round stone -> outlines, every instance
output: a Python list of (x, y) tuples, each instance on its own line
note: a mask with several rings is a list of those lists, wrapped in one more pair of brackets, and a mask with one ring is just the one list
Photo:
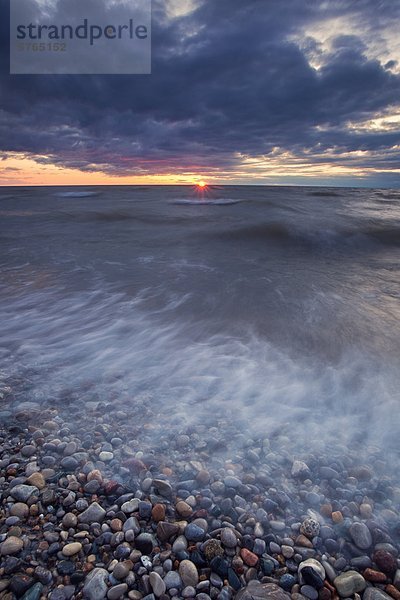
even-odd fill
[(325, 570), (322, 564), (316, 560), (311, 558), (304, 561), (299, 564), (298, 571), (300, 583), (306, 585), (310, 585), (319, 589), (323, 587), (326, 574)]
[(163, 580), (159, 574), (154, 571), (150, 573), (149, 578), (150, 584), (152, 588), (153, 592), (156, 597), (159, 597), (164, 594), (166, 590), (166, 586)]
[(120, 562), (115, 565), (115, 566), (113, 570), (113, 575), (117, 580), (121, 580), (125, 579), (128, 575), (130, 571), (129, 566), (130, 565), (125, 562)]
[(13, 504), (10, 509), (10, 515), (19, 517), (21, 519), (28, 517), (29, 513), (29, 508), (26, 504), (21, 502), (16, 502), (18, 503)]
[(316, 589), (309, 585), (303, 585), (300, 589), (300, 593), (304, 596), (310, 600), (317, 600), (318, 598), (318, 592)]
[(39, 495), (39, 490), (35, 486), (31, 486), (23, 484), (20, 484), (13, 487), (10, 491), (10, 495), (16, 500), (20, 502), (25, 503), (31, 496), (35, 495)]
[(125, 583), (121, 583), (111, 587), (107, 593), (107, 596), (108, 600), (117, 600), (120, 598), (124, 597), (124, 596), (128, 589), (128, 585)]
[(14, 555), (21, 551), (24, 545), (22, 539), (14, 536), (9, 536), (0, 546), (0, 554), (4, 556)]
[(108, 462), (112, 460), (114, 458), (114, 454), (112, 452), (102, 451), (101, 453), (100, 451), (99, 457), (100, 461), (104, 462)]
[(77, 524), (78, 520), (75, 514), (71, 513), (66, 513), (63, 518), (62, 520), (62, 524), (64, 528), (68, 529), (70, 528), (74, 528)]
[(319, 535), (320, 530), (320, 526), (319, 522), (315, 519), (309, 517), (305, 519), (301, 525), (300, 530), (301, 533), (310, 539)]
[(349, 530), (349, 532), (355, 544), (358, 548), (366, 550), (372, 545), (372, 537), (370, 532), (366, 524), (361, 522), (357, 522), (352, 524)]
[(397, 568), (397, 562), (395, 557), (386, 550), (378, 550), (373, 554), (373, 559), (376, 564), (381, 571), (389, 575), (395, 572)]
[(333, 583), (337, 590), (340, 596), (346, 598), (353, 596), (353, 594), (358, 593), (364, 590), (366, 586), (366, 582), (362, 575), (354, 570), (350, 570), (342, 574), (335, 578)]
[(190, 541), (196, 542), (201, 541), (204, 539), (205, 535), (205, 531), (194, 523), (190, 523), (185, 529), (185, 537)]
[(64, 556), (69, 557), (79, 553), (82, 549), (82, 544), (79, 542), (73, 542), (63, 547), (62, 552)]
[(222, 544), (227, 548), (236, 548), (237, 544), (237, 538), (234, 532), (231, 528), (227, 527), (226, 527), (222, 529), (220, 537)]
[(179, 566), (179, 573), (185, 587), (188, 586), (196, 587), (199, 581), (199, 577), (197, 569), (193, 562), (189, 560), (183, 560)]
[(184, 501), (178, 501), (176, 505), (176, 510), (180, 516), (186, 518), (191, 516), (193, 512), (193, 509)]

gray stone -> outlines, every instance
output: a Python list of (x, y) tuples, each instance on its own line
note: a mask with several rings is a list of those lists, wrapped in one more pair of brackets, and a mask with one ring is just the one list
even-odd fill
[(237, 538), (234, 532), (231, 528), (227, 527), (224, 527), (221, 532), (220, 538), (223, 545), (228, 548), (236, 548), (237, 544)]
[(107, 594), (107, 598), (110, 600), (117, 600), (122, 597), (124, 596), (128, 589), (128, 585), (126, 583), (122, 583), (116, 585), (109, 589), (108, 593)]
[(31, 496), (35, 495), (39, 495), (39, 491), (37, 487), (23, 484), (20, 484), (15, 486), (10, 490), (10, 494), (13, 498), (19, 502), (25, 503)]
[(83, 597), (92, 600), (99, 600), (105, 598), (108, 590), (107, 584), (108, 578), (108, 571), (102, 568), (96, 568), (88, 574), (86, 578), (83, 590)]
[(172, 487), (170, 483), (168, 481), (160, 479), (154, 479), (153, 482), (154, 487), (158, 490), (159, 494), (165, 497), (170, 497), (172, 493)]
[(188, 560), (182, 560), (179, 566), (179, 573), (185, 587), (188, 586), (196, 587), (199, 581), (199, 575), (196, 567), (192, 561)]
[(149, 578), (150, 584), (152, 588), (153, 592), (156, 597), (159, 597), (165, 593), (166, 589), (166, 585), (165, 583), (159, 574), (154, 571), (150, 573)]
[(346, 598), (351, 596), (355, 593), (358, 593), (364, 590), (366, 586), (366, 582), (362, 575), (356, 571), (350, 570), (336, 577), (333, 583), (337, 590), (340, 596)]
[(77, 524), (78, 520), (75, 514), (71, 513), (66, 513), (63, 518), (62, 520), (62, 524), (64, 528), (68, 529), (70, 528), (74, 528)]
[(256, 580), (251, 580), (245, 588), (241, 589), (235, 596), (235, 600), (290, 600), (291, 596), (274, 583), (266, 583), (262, 584)]
[(226, 487), (230, 487), (235, 489), (241, 486), (242, 484), (242, 482), (236, 477), (232, 476), (228, 476), (224, 478), (224, 483)]
[(30, 457), (34, 455), (36, 451), (36, 447), (32, 445), (25, 445), (27, 446), (23, 446), (21, 450), (21, 454), (25, 457)]
[(309, 477), (311, 473), (309, 468), (307, 464), (303, 461), (299, 460), (295, 460), (292, 465), (291, 474), (294, 478), (296, 478), (305, 479)]
[(76, 470), (78, 468), (79, 464), (77, 460), (73, 457), (72, 456), (68, 456), (62, 459), (60, 464), (63, 470), (71, 472)]
[(183, 586), (181, 577), (177, 571), (170, 571), (165, 575), (164, 580), (164, 582), (167, 590), (174, 588), (178, 589), (182, 589)]
[(370, 532), (366, 524), (361, 522), (357, 522), (352, 524), (349, 530), (349, 532), (356, 546), (361, 549), (368, 549), (372, 544), (372, 537)]
[(300, 589), (300, 593), (304, 596), (310, 600), (317, 600), (318, 598), (318, 592), (316, 589), (309, 585), (303, 585)]
[(0, 555), (4, 556), (8, 556), (16, 554), (23, 548), (23, 540), (15, 536), (9, 536), (0, 546)]
[(120, 562), (115, 565), (115, 566), (113, 570), (113, 576), (118, 580), (122, 580), (126, 578), (130, 572), (128, 566), (124, 562)]
[(326, 575), (325, 570), (321, 563), (313, 558), (308, 559), (300, 563), (298, 568), (299, 580), (301, 584), (306, 584), (302, 577), (302, 573), (303, 569), (307, 568), (311, 568), (314, 573), (320, 578), (324, 581)]
[(365, 591), (363, 595), (363, 600), (393, 600), (391, 596), (386, 593), (382, 590), (374, 587), (368, 587)]
[(200, 527), (194, 523), (191, 523), (186, 526), (185, 531), (185, 537), (190, 541), (196, 542), (201, 541), (204, 539), (205, 535), (205, 531)]
[(128, 532), (126, 531), (132, 530), (134, 533), (136, 535), (140, 533), (140, 526), (136, 517), (131, 517), (127, 519), (123, 525), (123, 532)]
[(106, 512), (97, 502), (93, 502), (85, 511), (80, 514), (78, 518), (81, 523), (85, 523), (89, 524), (97, 522), (97, 523), (101, 523), (104, 519)]
[(112, 460), (114, 458), (114, 454), (112, 452), (102, 451), (101, 453), (100, 451), (99, 457), (100, 461), (104, 462), (108, 462)]

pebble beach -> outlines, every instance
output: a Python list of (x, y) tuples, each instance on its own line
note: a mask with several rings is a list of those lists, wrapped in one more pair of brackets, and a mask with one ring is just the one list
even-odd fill
[(323, 453), (292, 453), (290, 436), (276, 434), (265, 438), (243, 434), (244, 425), (231, 416), (205, 425), (175, 426), (172, 416), (163, 420), (153, 418), (151, 398), (140, 397), (128, 413), (116, 404), (94, 403), (83, 412), (75, 408), (43, 408), (31, 401), (12, 411), (12, 388), (2, 388), (3, 420), (0, 432), (0, 599), (53, 600), (103, 599), (160, 600), (178, 599), (217, 600), (271, 598), (275, 600), (327, 600), (345, 598), (369, 600), (400, 600), (400, 564), (398, 559), (400, 530), (400, 485), (390, 475), (386, 454), (376, 447), (334, 445)]

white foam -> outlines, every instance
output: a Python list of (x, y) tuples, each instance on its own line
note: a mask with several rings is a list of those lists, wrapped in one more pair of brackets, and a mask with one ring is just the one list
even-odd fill
[(87, 191), (69, 191), (67, 192), (60, 192), (54, 195), (58, 196), (56, 197), (67, 198), (81, 198), (93, 196), (97, 195), (97, 192)]
[(168, 204), (183, 205), (193, 205), (197, 206), (210, 205), (230, 205), (239, 203), (244, 200), (238, 199), (222, 199), (200, 198), (199, 199), (193, 198), (188, 198), (186, 199), (177, 199), (170, 202)]

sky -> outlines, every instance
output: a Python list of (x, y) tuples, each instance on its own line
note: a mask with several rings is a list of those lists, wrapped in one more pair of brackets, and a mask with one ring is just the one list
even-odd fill
[(0, 1), (0, 185), (178, 184), (200, 182), (227, 184), (335, 185), (400, 188), (400, 1), (391, 0), (152, 0), (152, 73), (147, 75), (9, 75), (9, 1)]

